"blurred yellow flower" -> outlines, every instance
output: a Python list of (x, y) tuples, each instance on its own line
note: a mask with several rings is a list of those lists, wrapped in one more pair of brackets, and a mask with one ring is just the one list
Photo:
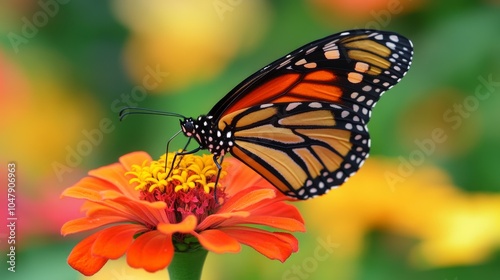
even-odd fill
[[(230, 60), (242, 51), (249, 50), (261, 39), (268, 20), (267, 2), (261, 0), (249, 1), (203, 0), (189, 1), (159, 0), (138, 2), (140, 1), (114, 1), (113, 9), (118, 19), (132, 32), (124, 52), (127, 69), (136, 84), (142, 85), (151, 92), (157, 92), (165, 90), (174, 90), (195, 81), (210, 80), (226, 67)], [(147, 76), (152, 76), (151, 81), (145, 81)], [(253, 17), (259, 15), (258, 21)]]
[(433, 235), (427, 236), (419, 246), (417, 246), (413, 252), (412, 256), (417, 262), (422, 255), (429, 265), (440, 266), (465, 265), (470, 264), (478, 264), (487, 259), (493, 250), (500, 248), (500, 195), (490, 195), (484, 194), (466, 195), (464, 194), (454, 202), (457, 203), (440, 219), (441, 223), (437, 224)]
[(317, 230), (321, 235), (331, 236), (332, 240), (341, 245), (337, 249), (340, 258), (355, 260), (362, 253), (364, 236), (370, 231), (380, 230), (417, 240), (417, 244), (409, 251), (409, 262), (418, 267), (428, 267), (477, 264), (484, 260), (500, 246), (500, 194), (474, 194), (466, 193), (453, 186), (450, 179), (443, 171), (435, 167), (424, 167), (417, 169), (410, 177), (402, 177), (402, 182), (392, 188), (389, 180), (390, 176), (399, 175), (398, 171), (399, 165), (397, 161), (378, 158), (370, 158), (356, 176), (350, 179), (346, 184), (327, 195), (304, 203), (303, 214), (310, 230)]

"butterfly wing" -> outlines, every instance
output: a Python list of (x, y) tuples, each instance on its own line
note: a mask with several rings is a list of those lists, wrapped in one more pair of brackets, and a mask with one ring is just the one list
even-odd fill
[(368, 132), (364, 121), (354, 112), (349, 108), (326, 102), (294, 102), (286, 103), (264, 104), (237, 111), (222, 118), (220, 122), (227, 125), (222, 129), (230, 129), (234, 135), (234, 144), (231, 150), (231, 154), (247, 164), (269, 181), (286, 195), (299, 199), (306, 199), (326, 193), (330, 189), (343, 183), (349, 176), (357, 171), (368, 155), (370, 142)]
[(219, 121), (223, 116), (242, 109), (267, 103), (321, 101), (340, 104), (358, 113), (365, 123), (369, 121), (371, 110), (384, 92), (396, 84), (406, 73), (411, 63), (413, 49), (410, 41), (397, 33), (382, 31), (361, 29), (343, 32), (329, 36), (306, 45), (277, 60), (246, 79), (236, 87), (214, 106), (208, 115), (212, 116)]
[(300, 199), (305, 199), (319, 195), (342, 183), (360, 168), (369, 153), (370, 140), (366, 125), (370, 121), (371, 110), (384, 92), (399, 82), (409, 69), (413, 52), (411, 41), (393, 32), (370, 30), (353, 30), (332, 35), (306, 45), (265, 67), (242, 82), (212, 108), (208, 115), (214, 118), (220, 130), (229, 132), (235, 137), (229, 152), (258, 172), (286, 195)]

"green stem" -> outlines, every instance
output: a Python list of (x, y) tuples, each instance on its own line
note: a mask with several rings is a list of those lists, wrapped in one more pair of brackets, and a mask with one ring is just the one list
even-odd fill
[(188, 252), (175, 252), (171, 263), (168, 268), (169, 275), (171, 280), (197, 280), (201, 279), (202, 270), (208, 251), (202, 248), (194, 251)]

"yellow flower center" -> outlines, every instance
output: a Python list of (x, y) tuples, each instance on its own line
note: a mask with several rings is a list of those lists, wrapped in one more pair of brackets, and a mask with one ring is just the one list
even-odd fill
[[(140, 199), (148, 201), (164, 201), (167, 205), (166, 213), (171, 223), (176, 223), (181, 221), (188, 215), (193, 214), (197, 216), (199, 222), (207, 216), (214, 212), (216, 208), (222, 204), (225, 198), (225, 194), (224, 189), (220, 187), (220, 183), (226, 174), (225, 168), (225, 164), (222, 165), (223, 169), (220, 174), (217, 188), (215, 188), (215, 182), (219, 171), (213, 159), (213, 155), (204, 155), (200, 156), (192, 154), (177, 157), (174, 164), (174, 152), (161, 156), (159, 160), (148, 162), (143, 162), (142, 165), (133, 165), (127, 175), (132, 177), (129, 182), (136, 190), (140, 192)], [(217, 197), (218, 201), (214, 201)]]

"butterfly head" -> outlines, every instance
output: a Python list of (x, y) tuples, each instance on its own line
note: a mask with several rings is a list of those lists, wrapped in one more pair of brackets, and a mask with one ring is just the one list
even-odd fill
[(182, 131), (186, 137), (192, 137), (195, 133), (195, 127), (194, 120), (191, 118), (185, 118), (180, 120), (180, 124)]

